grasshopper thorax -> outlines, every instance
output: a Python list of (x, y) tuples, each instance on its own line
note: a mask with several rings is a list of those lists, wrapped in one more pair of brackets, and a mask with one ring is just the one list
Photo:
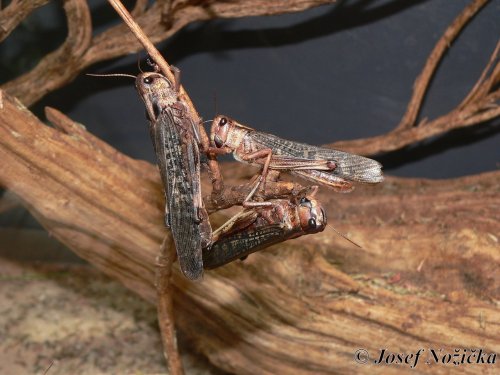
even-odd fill
[(220, 115), (215, 117), (212, 123), (211, 132), (211, 139), (217, 148), (227, 147), (234, 150), (240, 145), (244, 137), (250, 129), (238, 123), (227, 116)]

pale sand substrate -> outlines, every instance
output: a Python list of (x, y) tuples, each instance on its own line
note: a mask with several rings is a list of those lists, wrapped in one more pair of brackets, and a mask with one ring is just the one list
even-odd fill
[[(156, 308), (89, 266), (38, 265), (34, 266), (13, 262), (0, 258), (0, 374), (42, 374), (52, 364), (46, 375), (74, 374), (166, 374), (166, 369), (156, 319)], [(223, 374), (211, 366), (204, 358), (196, 354), (180, 336), (181, 351), (187, 374)]]

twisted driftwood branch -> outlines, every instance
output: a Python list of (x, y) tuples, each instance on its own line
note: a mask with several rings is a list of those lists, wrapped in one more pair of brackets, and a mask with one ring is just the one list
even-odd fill
[(74, 67), (80, 64), (82, 59), (86, 53), (91, 44), (92, 36), (91, 17), (86, 0), (64, 0), (64, 8), (68, 24), (68, 34), (64, 43), (55, 51), (47, 55), (29, 72), (20, 77), (9, 82), (1, 87), (10, 94), (19, 98), (29, 105), (35, 102), (48, 93), (58, 88), (75, 78), (78, 73)]
[(485, 5), (490, 1), (488, 0), (475, 0), (470, 3), (457, 17), (449, 26), (441, 38), (439, 39), (431, 53), (421, 73), (417, 78), (415, 83), (413, 95), (408, 105), (407, 111), (396, 129), (408, 129), (414, 126), (426, 92), (431, 80), (445, 53), (456, 38), (465, 26), (477, 13)]
[[(105, 31), (94, 37), (89, 42), (88, 37), (92, 35), (92, 28), (86, 0), (65, 0), (64, 4), (70, 32), (66, 41), (59, 49), (44, 58), (32, 71), (5, 84), (1, 88), (11, 95), (16, 97), (28, 107), (48, 93), (69, 83), (84, 69), (95, 63), (140, 51), (143, 47), (128, 30), (126, 25), (120, 24)], [(132, 12), (138, 22), (153, 43), (157, 43), (168, 38), (190, 23), (217, 18), (233, 18), (249, 16), (281, 14), (300, 11), (321, 5), (334, 2), (336, 0), (292, 0), (266, 1), (262, 0), (210, 1), (158, 1), (146, 10), (144, 1), (140, 0)], [(162, 19), (165, 7), (172, 2), (167, 22)], [(73, 45), (75, 50), (67, 49)]]
[(48, 3), (51, 0), (20, 0), (16, 1), (14, 0), (4, 9), (1, 9), (1, 3), (0, 6), (0, 42), (4, 40), (18, 25), (22, 21), (32, 12), (36, 9)]
[[(329, 194), (319, 195), (333, 224), (340, 229), (349, 228), (352, 237), (364, 250), (354, 248), (331, 233), (309, 236), (251, 256), (247, 261), (235, 263), (207, 273), (202, 283), (190, 283), (174, 269), (175, 303), (179, 326), (211, 361), (228, 371), (240, 373), (400, 373), (408, 368), (355, 365), (351, 358), (356, 348), (365, 348), (374, 355), (382, 347), (402, 352), (415, 348), (431, 348), (480, 347), (489, 352), (500, 351), (496, 301), (499, 297), (498, 250), (500, 172), (493, 172), (472, 177), (442, 181), (408, 180), (391, 178), (379, 189), (358, 189), (347, 197)], [(17, 101), (4, 94), (4, 105), (0, 113), (0, 183), (18, 194), (48, 231), (94, 265), (152, 303), (155, 299), (154, 278), (155, 257), (165, 232), (161, 222), (163, 200), (159, 178), (154, 166), (124, 156), (54, 110), (47, 111), (58, 130), (43, 125)], [(449, 373), (446, 365), (418, 367), (424, 373)], [(227, 180), (236, 184), (242, 167), (224, 169), (233, 176)], [(464, 373), (480, 373), (483, 366), (461, 366)]]
[(462, 103), (450, 112), (431, 121), (424, 120), (417, 125), (415, 123), (428, 87), (433, 76), (442, 58), (454, 39), (458, 36), (463, 28), (489, 0), (474, 0), (462, 11), (447, 29), (436, 45), (428, 58), (423, 70), (416, 80), (414, 86), (413, 95), (408, 105), (407, 110), (399, 124), (390, 132), (382, 135), (369, 138), (336, 142), (329, 145), (334, 148), (344, 149), (357, 154), (370, 155), (397, 150), (410, 145), (437, 135), (443, 134), (451, 130), (480, 124), (494, 119), (500, 115), (500, 88), (497, 87), (500, 80), (500, 65), (498, 61), (500, 41), (497, 45), (487, 65), (478, 81)]
[[(498, 85), (500, 78), (500, 68), (498, 62), (498, 45), (487, 67), (478, 82), (461, 105), (451, 112), (431, 121), (425, 121), (415, 126), (415, 122), (421, 107), (422, 101), (432, 77), (446, 50), (463, 28), (489, 0), (473, 0), (448, 28), (431, 53), (424, 68), (415, 83), (414, 92), (405, 115), (398, 126), (389, 133), (371, 138), (337, 142), (330, 146), (363, 155), (367, 155), (393, 151), (437, 135), (443, 134), (453, 129), (476, 125), (496, 118), (500, 113), (498, 103), (500, 92)], [(17, 97), (26, 105), (31, 105), (46, 94), (68, 83), (81, 71), (94, 63), (126, 54), (139, 51), (141, 46), (123, 23), (111, 28), (96, 36), (89, 42), (91, 26), (87, 5), (84, 0), (65, 0), (64, 5), (67, 15), (69, 32), (67, 40), (58, 50), (47, 56), (30, 72), (2, 86), (9, 94)], [(177, 1), (157, 1), (147, 9), (145, 0), (139, 0), (132, 13), (153, 43), (166, 39), (191, 22), (221, 17), (242, 17), (252, 15), (269, 15), (302, 10), (332, 2), (325, 0), (303, 0), (268, 2), (262, 0), (240, 1), (214, 1), (202, 2), (181, 0)], [(13, 9), (26, 13), (42, 1), (30, 5), (26, 2), (14, 2), (1, 13), (0, 20), (7, 20), (8, 10)]]

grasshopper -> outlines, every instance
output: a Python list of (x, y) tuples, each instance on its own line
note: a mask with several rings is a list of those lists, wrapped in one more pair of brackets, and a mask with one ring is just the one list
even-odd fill
[(339, 192), (350, 192), (353, 188), (353, 182), (367, 183), (372, 184), (381, 182), (383, 178), (381, 168), (381, 164), (374, 160), (364, 157), (336, 150), (318, 147), (286, 140), (270, 134), (258, 131), (243, 125), (228, 117), (220, 115), (213, 120), (211, 130), (211, 140), (215, 147), (213, 151), (220, 154), (232, 153), (235, 159), (242, 162), (259, 164), (263, 166), (261, 175), (256, 185), (247, 197), (247, 203), (265, 179), (269, 169), (281, 171), (285, 170), (309, 180), (326, 185)]
[(140, 73), (136, 78), (136, 87), (146, 107), (146, 115), (150, 123), (149, 128), (166, 196), (165, 217), (165, 224), (171, 229), (181, 269), (184, 275), (191, 280), (197, 280), (203, 276), (203, 267), (202, 248), (209, 246), (212, 236), (212, 231), (208, 218), (208, 214), (203, 205), (200, 186), (200, 154), (199, 147), (200, 139), (198, 125), (189, 107), (179, 99), (180, 79), (180, 72), (173, 69), (176, 82), (171, 82), (168, 78), (157, 72), (148, 72)]
[(311, 197), (303, 197), (299, 199), (274, 199), (271, 206), (266, 206), (247, 208), (235, 216), (214, 232), (214, 242), (211, 248), (203, 250), (203, 262), (206, 269), (216, 268), (239, 258), (244, 259), (250, 254), (269, 246), (304, 235), (323, 231), (327, 223), (327, 218), (325, 212), (317, 200)]

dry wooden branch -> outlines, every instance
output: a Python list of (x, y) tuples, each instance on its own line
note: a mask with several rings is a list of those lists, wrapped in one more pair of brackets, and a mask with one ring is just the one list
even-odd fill
[(36, 9), (48, 3), (51, 0), (20, 0), (18, 1), (12, 1), (5, 9), (1, 9), (1, 3), (0, 6), (0, 42), (4, 40), (18, 25), (24, 19)]
[(81, 65), (81, 60), (91, 45), (92, 31), (90, 12), (86, 0), (64, 0), (64, 8), (68, 24), (68, 35), (64, 43), (55, 51), (47, 55), (29, 72), (18, 78), (3, 85), (1, 88), (10, 94), (17, 97), (29, 105), (35, 102), (48, 93), (60, 87), (65, 83), (69, 82), (75, 78), (78, 73), (74, 67)]
[(421, 73), (415, 81), (413, 95), (410, 101), (406, 112), (396, 129), (408, 129), (414, 126), (424, 98), (425, 94), (435, 72), (441, 61), (444, 54), (465, 26), (489, 0), (474, 0), (465, 8), (449, 26), (442, 37), (439, 39), (431, 53)]
[[(435, 136), (443, 134), (451, 130), (480, 124), (494, 119), (500, 115), (500, 88), (496, 87), (500, 79), (500, 64), (498, 60), (500, 46), (499, 42), (481, 76), (476, 84), (460, 105), (450, 112), (431, 121), (425, 120), (415, 126), (415, 122), (421, 108), (422, 102), (434, 73), (447, 49), (463, 28), (489, 0), (473, 0), (458, 16), (447, 29), (436, 45), (428, 58), (423, 70), (416, 80), (414, 86), (413, 95), (408, 105), (407, 110), (399, 124), (391, 132), (375, 137), (336, 142), (329, 145), (330, 147), (337, 148), (362, 155), (371, 155), (393, 151)], [(492, 65), (496, 67), (492, 70)]]
[[(225, 370), (242, 374), (265, 373), (317, 374), (322, 373), (401, 373), (415, 370), (399, 366), (356, 365), (352, 358), (356, 349), (365, 347), (373, 356), (383, 347), (402, 352), (418, 348), (482, 348), (487, 352), (500, 350), (497, 300), (500, 296), (498, 243), (500, 202), (500, 175), (499, 171), (472, 177), (441, 181), (410, 180), (390, 178), (378, 189), (362, 188), (347, 196), (323, 194), (318, 197), (328, 211), (331, 223), (341, 230), (349, 229), (351, 237), (365, 249), (358, 249), (327, 232), (254, 254), (249, 259), (206, 273), (203, 283), (189, 283), (175, 268), (174, 277), (177, 323), (210, 360)], [(3, 108), (0, 112), (0, 182), (20, 196), (30, 210), (49, 232), (97, 267), (149, 301), (155, 301), (154, 275), (155, 255), (165, 233), (162, 223), (162, 197), (158, 174), (152, 165), (126, 157), (53, 110), (48, 113), (59, 129), (44, 126), (17, 101), (5, 95)], [(422, 366), (417, 369), (423, 373), (449, 373), (449, 365)], [(234, 184), (247, 171), (238, 165), (225, 168)], [(486, 366), (461, 366), (463, 373), (481, 373)]]
[(175, 246), (171, 238), (166, 237), (162, 243), (156, 265), (157, 269), (156, 274), (157, 303), (158, 317), (164, 351), (164, 356), (167, 361), (170, 375), (183, 375), (184, 372), (178, 349), (174, 315), (172, 283), (172, 268), (176, 255)]
[[(87, 5), (85, 0), (65, 0), (64, 5), (68, 21), (69, 34), (65, 43), (57, 50), (43, 59), (32, 71), (5, 84), (1, 88), (10, 94), (16, 97), (28, 107), (48, 93), (69, 83), (84, 69), (95, 63), (142, 50), (142, 46), (128, 30), (126, 25), (122, 24), (109, 29), (89, 40), (92, 33), (90, 18)], [(133, 12), (137, 21), (153, 43), (157, 43), (168, 38), (190, 23), (222, 17), (231, 18), (250, 16), (279, 14), (300, 11), (321, 5), (334, 2), (336, 0), (293, 0), (267, 1), (261, 0), (213, 1), (181, 0), (173, 3), (172, 11), (168, 16), (169, 22), (165, 23), (162, 19), (162, 9), (165, 2), (156, 2), (144, 12), (144, 2), (140, 0)], [(69, 49), (71, 45), (75, 46), (76, 50)]]

